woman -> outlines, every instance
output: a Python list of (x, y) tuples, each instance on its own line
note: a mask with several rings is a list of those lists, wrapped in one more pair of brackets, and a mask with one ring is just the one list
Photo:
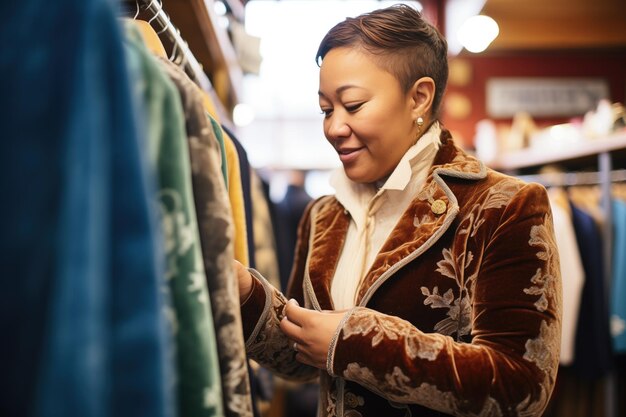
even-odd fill
[(342, 21), (328, 32), (317, 53), (321, 60), (319, 102), (324, 116), (324, 133), (344, 165), (331, 179), (337, 195), (321, 197), (308, 206), (300, 225), (299, 236), (287, 299), (255, 271), (237, 265), (247, 351), (253, 359), (287, 377), (303, 379), (320, 376), (319, 416), (541, 416), (555, 383), (559, 355), (561, 294), (559, 268), (546, 189), (494, 172), (456, 147), (437, 117), (447, 77), (447, 42), (418, 12), (407, 6), (395, 6)]

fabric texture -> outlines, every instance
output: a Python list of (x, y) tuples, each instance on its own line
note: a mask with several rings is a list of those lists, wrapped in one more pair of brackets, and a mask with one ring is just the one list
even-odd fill
[(221, 164), (221, 170), (227, 190), (228, 190), (228, 163), (226, 157), (226, 152), (224, 140), (222, 132), (217, 121), (211, 117), (211, 124), (213, 128), (214, 134), (220, 148)]
[[(569, 207), (563, 207), (557, 202), (559, 198), (550, 198), (556, 241), (560, 259), (568, 261), (560, 263), (560, 271), (562, 279), (563, 303), (560, 360), (561, 365), (571, 365), (574, 359), (575, 351), (576, 330), (581, 304), (582, 292), (585, 281), (585, 274), (581, 258), (581, 253), (578, 246)], [(556, 190), (559, 194), (562, 190), (550, 189), (548, 194), (552, 194)], [(564, 204), (569, 204), (565, 199)]]
[[(289, 184), (283, 199), (275, 205), (275, 211), (279, 220), (274, 227), (276, 231), (277, 244), (280, 249), (278, 252), (278, 259), (280, 271), (280, 287), (276, 286), (276, 288), (286, 289), (293, 264), (295, 247), (296, 247), (298, 226), (308, 204), (312, 201), (312, 197), (308, 194), (304, 186), (300, 185)], [(263, 275), (270, 278), (274, 275)]]
[(132, 83), (138, 95), (144, 99), (145, 124), (150, 127), (147, 146), (151, 165), (157, 174), (158, 189), (153, 198), (158, 207), (163, 231), (166, 262), (166, 276), (174, 308), (169, 312), (176, 334), (178, 380), (177, 389), (180, 416), (220, 416), (224, 415), (216, 339), (200, 244), (200, 240), (191, 182), (191, 170), (185, 125), (184, 111), (179, 93), (158, 62), (145, 47), (142, 39), (134, 26), (128, 26), (127, 34), (129, 53), (143, 76)]
[(0, 416), (77, 417), (165, 417), (175, 415), (170, 388), (174, 375), (169, 363), (172, 339), (161, 310), (167, 301), (161, 291), (164, 280), (157, 216), (151, 201), (155, 183), (146, 162), (145, 145), (132, 95), (121, 35), (111, 4), (104, 0), (63, 0), (53, 3), (34, 0), (1, 3), (0, 53), (2, 139), (0, 143), (0, 166), (3, 197), (0, 240), (3, 289), (0, 294)]
[(211, 123), (216, 137), (220, 146), (221, 152), (221, 159), (222, 163), (221, 167), (227, 189), (228, 189), (228, 169), (226, 157), (226, 153), (223, 136), (223, 132), (220, 126), (220, 120), (218, 112), (218, 108), (219, 100), (214, 90), (209, 91), (201, 90), (202, 99), (204, 108), (208, 113), (211, 119)]
[[(249, 299), (242, 307), (247, 350), (251, 357), (282, 375), (301, 380), (320, 377), (320, 416), (479, 416), (541, 416), (553, 389), (558, 368), (562, 304), (559, 263), (548, 197), (544, 188), (487, 169), (483, 164), (456, 147), (445, 129), (441, 137), (442, 144), (424, 185), (389, 236), (363, 279), (357, 294), (357, 306), (346, 314), (330, 346), (326, 372), (296, 362), (294, 352), (278, 326), (287, 299), (253, 269), (256, 280)], [(318, 310), (333, 309), (330, 286), (350, 221), (341, 204), (332, 196), (325, 196), (310, 205), (301, 225), (293, 274), (287, 294), (305, 307)]]
[(240, 162), (236, 147), (231, 137), (221, 129), (219, 125), (213, 128), (222, 132), (226, 153), (228, 172), (228, 180), (229, 186), (228, 190), (235, 230), (234, 246), (235, 258), (244, 265), (249, 265), (248, 242), (248, 234), (246, 226), (246, 218)]
[(183, 104), (192, 170), (191, 175), (195, 205), (200, 233), (200, 238), (215, 332), (217, 336), (217, 345), (221, 382), (226, 416), (252, 416), (252, 404), (239, 305), (238, 287), (231, 263), (233, 258), (233, 227), (229, 200), (220, 169), (219, 147), (208, 116), (203, 108), (201, 95), (196, 85), (174, 64), (166, 60), (161, 60), (164, 69), (179, 88)]
[(626, 302), (626, 267), (626, 239), (626, 202), (617, 199), (612, 202), (613, 233), (614, 232), (612, 261), (612, 283), (611, 306), (611, 333), (613, 337), (613, 346), (614, 352), (622, 354), (626, 352)]
[[(250, 170), (251, 192), (252, 201), (255, 254), (256, 269), (264, 276), (267, 277), (276, 288), (280, 288), (281, 286), (277, 253), (277, 247), (274, 233), (274, 229), (270, 209), (270, 203), (265, 194), (261, 180), (255, 169)], [(295, 247), (295, 241), (294, 244), (291, 248)]]
[(570, 202), (573, 225), (585, 275), (585, 279), (580, 303), (581, 307), (577, 320), (574, 359), (572, 366), (577, 375), (589, 380), (593, 380), (605, 377), (612, 368), (612, 356), (611, 339), (609, 323), (609, 309), (607, 302), (604, 261), (604, 247), (601, 234), (593, 218)]
[(231, 139), (236, 149), (239, 162), (244, 212), (246, 228), (246, 237), (249, 267), (256, 268), (255, 249), (255, 240), (253, 222), (253, 202), (251, 194), (251, 180), (250, 175), (251, 167), (249, 163), (246, 150), (236, 137), (233, 132), (224, 126), (221, 127)]

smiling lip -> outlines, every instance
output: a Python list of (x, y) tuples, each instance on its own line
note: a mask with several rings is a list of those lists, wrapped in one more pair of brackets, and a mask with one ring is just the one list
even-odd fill
[(364, 148), (362, 147), (360, 148), (347, 148), (337, 149), (338, 154), (341, 161), (344, 164), (352, 162), (359, 156), (361, 152)]

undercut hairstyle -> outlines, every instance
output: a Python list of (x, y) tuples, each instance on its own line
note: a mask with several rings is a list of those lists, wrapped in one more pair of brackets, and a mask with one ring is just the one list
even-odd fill
[(353, 18), (349, 17), (336, 25), (327, 33), (321, 42), (316, 55), (316, 62), (320, 65), (326, 54), (332, 49), (342, 47), (361, 48), (373, 57), (378, 66), (395, 76), (406, 94), (418, 78), (431, 77), (435, 84), (435, 94), (432, 106), (433, 117), (437, 118), (448, 77), (447, 41), (435, 27), (424, 19), (420, 12), (408, 5), (400, 4), (366, 13)]

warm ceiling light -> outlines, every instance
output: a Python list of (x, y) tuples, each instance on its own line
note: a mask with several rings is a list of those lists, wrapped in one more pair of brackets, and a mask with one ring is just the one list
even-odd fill
[(461, 44), (470, 52), (476, 53), (484, 51), (489, 45), (499, 34), (499, 28), (495, 20), (490, 17), (483, 15), (479, 15), (468, 18), (459, 29), (457, 33), (457, 37)]

